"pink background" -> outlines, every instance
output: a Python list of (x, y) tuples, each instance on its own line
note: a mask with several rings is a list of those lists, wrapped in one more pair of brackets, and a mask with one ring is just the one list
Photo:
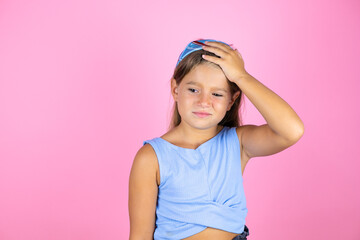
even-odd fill
[[(251, 159), (244, 172), (245, 188), (249, 211), (246, 223), (250, 230), (249, 240), (360, 239), (360, 149), (359, 145), (360, 35), (360, 3), (354, 0), (256, 1), (144, 1), (44, 1), (19, 1), (1, 0), (0, 5), (0, 240), (79, 240), (127, 239), (129, 232), (128, 199), (128, 179), (133, 159), (143, 140), (159, 136), (166, 132), (173, 102), (170, 93), (170, 78), (179, 55), (188, 42), (200, 38), (211, 38), (234, 44), (243, 56), (246, 70), (290, 104), (305, 124), (305, 133), (298, 143), (286, 150), (275, 155)], [(244, 113), (244, 124), (262, 124), (266, 121), (246, 97)]]

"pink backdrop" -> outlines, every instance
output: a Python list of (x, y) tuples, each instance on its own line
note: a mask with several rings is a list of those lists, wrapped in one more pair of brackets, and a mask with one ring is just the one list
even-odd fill
[[(360, 239), (360, 176), (359, 144), (360, 36), (360, 3), (354, 0), (256, 1), (161, 1), (44, 1), (21, 1), (1, 0), (0, 5), (0, 240), (79, 240), (127, 239), (129, 232), (128, 199), (128, 180), (132, 161), (143, 140), (159, 136), (166, 132), (173, 101), (170, 94), (170, 78), (179, 55), (188, 42), (197, 38), (212, 38), (234, 44), (243, 56), (246, 70), (279, 95), (293, 107), (305, 124), (305, 134), (299, 142), (283, 152), (270, 156), (251, 159), (244, 172), (245, 188), (249, 211), (246, 221), (250, 231), (249, 240)], [(266, 121), (246, 97), (243, 123), (260, 125)]]

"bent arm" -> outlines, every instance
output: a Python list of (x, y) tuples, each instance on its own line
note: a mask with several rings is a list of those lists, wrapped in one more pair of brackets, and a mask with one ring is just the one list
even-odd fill
[(287, 102), (252, 76), (247, 73), (240, 79), (235, 82), (242, 91), (258, 110), (267, 122), (269, 128), (277, 135), (290, 143), (294, 143), (300, 139), (304, 132), (304, 124), (296, 113)]
[(259, 156), (268, 156), (280, 152), (296, 143), (301, 138), (304, 133), (304, 124), (294, 110), (279, 96), (256, 79), (249, 74), (247, 72), (243, 77), (235, 82), (238, 86), (259, 111), (265, 119), (267, 123), (260, 126), (252, 125), (247, 125), (241, 126), (237, 129), (239, 137), (243, 150), (246, 154), (248, 159)]

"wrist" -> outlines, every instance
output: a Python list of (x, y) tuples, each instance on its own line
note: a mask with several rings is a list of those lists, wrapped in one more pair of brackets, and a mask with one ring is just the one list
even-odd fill
[(234, 82), (237, 84), (243, 82), (241, 81), (246, 81), (246, 79), (248, 79), (252, 76), (247, 72), (246, 71), (244, 72), (238, 77), (237, 78)]

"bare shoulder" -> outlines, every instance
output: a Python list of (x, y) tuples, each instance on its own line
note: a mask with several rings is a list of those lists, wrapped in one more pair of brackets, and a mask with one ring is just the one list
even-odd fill
[(242, 145), (242, 136), (244, 132), (245, 131), (247, 131), (245, 130), (251, 128), (256, 125), (241, 125), (243, 126), (236, 127), (236, 132), (238, 136), (241, 147)]
[(156, 157), (156, 155), (155, 151), (151, 145), (152, 144), (147, 143), (143, 145), (138, 151), (136, 155), (138, 156), (145, 157)]
[(145, 172), (145, 171), (153, 175), (156, 179), (157, 185), (159, 185), (158, 177), (159, 173), (159, 168), (157, 156), (155, 152), (155, 151), (151, 145), (147, 143), (140, 148), (136, 154), (136, 155), (133, 162), (133, 168), (138, 168)]
[(242, 136), (244, 132), (245, 131), (252, 128), (256, 126), (257, 125), (241, 125), (243, 126), (236, 127), (236, 132), (238, 136), (240, 142), (241, 144)]
[(239, 140), (241, 148), (241, 157), (247, 160), (244, 162), (247, 162), (251, 158), (254, 156), (249, 155), (247, 151), (245, 142), (244, 137), (245, 133), (248, 134), (255, 129), (260, 127), (259, 126), (251, 124), (247, 124), (249, 125), (243, 125), (236, 128), (236, 130)]
[(236, 127), (236, 131), (239, 138), (240, 137), (243, 129), (246, 128), (247, 125), (241, 125), (243, 126)]

